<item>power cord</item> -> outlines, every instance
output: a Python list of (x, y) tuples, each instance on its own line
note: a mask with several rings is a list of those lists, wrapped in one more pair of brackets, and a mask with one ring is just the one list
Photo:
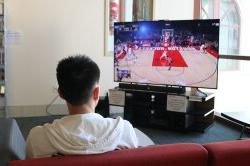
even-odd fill
[(56, 95), (51, 101), (48, 105), (47, 104), (45, 110), (48, 115), (55, 115), (51, 113), (47, 110), (53, 105), (53, 104), (59, 96), (60, 95)]
[(207, 94), (204, 92), (203, 92), (197, 88), (197, 92), (201, 93), (202, 95), (203, 93), (203, 97), (207, 97)]
[(191, 88), (191, 96), (203, 97), (207, 97), (208, 95), (204, 92), (203, 92), (197, 88)]

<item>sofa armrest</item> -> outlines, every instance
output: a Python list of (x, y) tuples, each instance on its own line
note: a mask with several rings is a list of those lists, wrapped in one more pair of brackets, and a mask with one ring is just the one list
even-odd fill
[(208, 161), (210, 166), (249, 166), (250, 162), (250, 139), (246, 140), (239, 140), (231, 141), (219, 142), (206, 144), (203, 146), (207, 149), (208, 153)]
[(7, 165), (8, 161), (11, 160), (21, 159), (25, 159), (25, 141), (19, 128), (15, 120), (13, 119), (4, 118), (0, 118), (0, 165), (3, 166)]

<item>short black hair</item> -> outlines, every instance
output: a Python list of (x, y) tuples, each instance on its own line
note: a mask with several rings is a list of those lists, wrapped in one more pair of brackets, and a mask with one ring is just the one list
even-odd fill
[(56, 74), (60, 93), (65, 100), (72, 105), (79, 105), (86, 104), (89, 100), (92, 94), (92, 91), (95, 84), (99, 82), (100, 75), (100, 71), (98, 65), (92, 60), (88, 57), (84, 55), (75, 55), (77, 56), (72, 56), (65, 58), (58, 62), (57, 69), (56, 68), (57, 73)]

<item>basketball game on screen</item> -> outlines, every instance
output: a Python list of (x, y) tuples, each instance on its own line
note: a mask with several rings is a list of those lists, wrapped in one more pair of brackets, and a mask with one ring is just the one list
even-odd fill
[(183, 21), (153, 21), (114, 23), (114, 64), (115, 82), (122, 82), (172, 85), (193, 87), (216, 88), (217, 86), (217, 75), (219, 40), (219, 20), (187, 20)]

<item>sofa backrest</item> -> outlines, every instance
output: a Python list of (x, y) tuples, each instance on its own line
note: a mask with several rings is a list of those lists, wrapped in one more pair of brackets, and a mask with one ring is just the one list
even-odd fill
[(109, 152), (102, 154), (90, 155), (74, 156), (70, 156), (52, 157), (36, 159), (26, 160), (18, 160), (10, 162), (9, 166), (119, 166), (147, 166), (151, 165), (162, 166), (207, 166), (207, 152), (203, 146), (198, 144), (186, 143), (178, 143), (180, 144), (157, 145), (145, 147), (134, 149), (128, 149), (120, 150)]
[(228, 141), (220, 142), (205, 144), (204, 146), (208, 152), (208, 165), (211, 166), (250, 166), (250, 139), (246, 139), (248, 140), (242, 140)]

